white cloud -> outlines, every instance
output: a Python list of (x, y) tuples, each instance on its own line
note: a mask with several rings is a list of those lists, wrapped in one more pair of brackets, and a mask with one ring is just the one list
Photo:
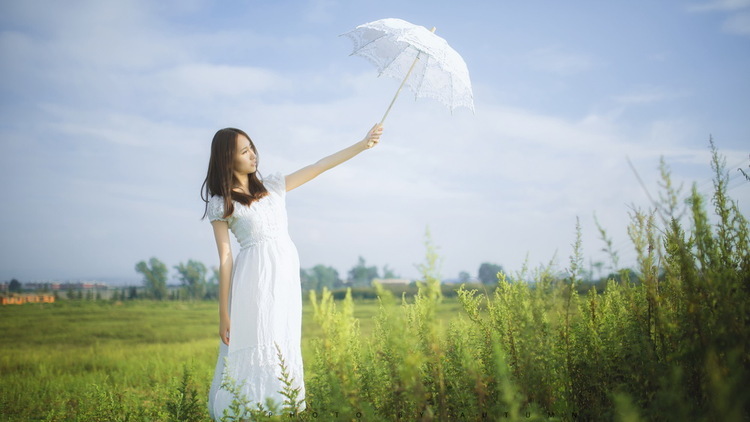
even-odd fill
[(637, 86), (629, 90), (629, 92), (614, 96), (613, 99), (618, 103), (625, 105), (642, 105), (687, 98), (691, 94), (685, 91), (671, 91), (665, 88), (656, 86), (642, 85), (644, 86)]
[(177, 66), (160, 72), (153, 77), (153, 86), (165, 95), (175, 98), (188, 98), (195, 101), (211, 98), (229, 99), (268, 92), (287, 91), (291, 88), (291, 82), (275, 72), (257, 67), (219, 65), (204, 63), (191, 63)]
[(688, 6), (688, 10), (696, 12), (711, 11), (734, 11), (750, 7), (750, 0), (715, 0), (699, 4), (695, 4)]
[(615, 101), (626, 104), (648, 104), (662, 101), (667, 97), (664, 93), (653, 91), (643, 91), (641, 92), (635, 92), (621, 95), (614, 97)]
[(330, 23), (333, 19), (333, 12), (338, 5), (335, 0), (310, 0), (306, 17), (308, 21), (319, 24), (324, 23)]
[(598, 66), (598, 61), (594, 58), (586, 54), (566, 51), (559, 47), (554, 46), (536, 49), (530, 52), (526, 58), (530, 67), (535, 70), (563, 74), (575, 74), (588, 71)]
[(688, 7), (688, 11), (693, 12), (724, 12), (729, 14), (722, 25), (722, 30), (728, 33), (739, 35), (750, 35), (750, 13), (744, 10), (750, 7), (750, 0), (715, 0), (710, 2), (701, 4), (695, 4)]
[(722, 27), (726, 32), (732, 33), (740, 35), (750, 35), (750, 13), (737, 13), (727, 18)]
[[(63, 3), (31, 1), (27, 2), (16, 2), (9, 10), (18, 22), (23, 22), (27, 32), (34, 34), (32, 47), (44, 62), (63, 67), (107, 67), (110, 71), (116, 69), (140, 69), (152, 67), (181, 56), (185, 49), (180, 47), (176, 40), (165, 37), (146, 6), (138, 2), (129, 1), (115, 2), (102, 2), (88, 1)], [(152, 42), (157, 38), (161, 42)]]

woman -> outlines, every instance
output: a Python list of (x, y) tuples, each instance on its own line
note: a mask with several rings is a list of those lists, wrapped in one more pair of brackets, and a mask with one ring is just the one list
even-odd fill
[[(213, 138), (207, 176), (201, 189), (201, 195), (206, 205), (204, 217), (208, 216), (212, 224), (219, 255), (219, 355), (208, 400), (209, 413), (214, 420), (219, 419), (235, 398), (222, 383), (225, 371), (255, 410), (257, 402), (265, 406), (269, 398), (281, 406), (285, 398), (280, 392), (285, 385), (276, 378), (281, 377), (279, 352), (292, 380), (292, 388), (298, 389), (297, 402), (305, 398), (301, 347), (301, 293), (298, 252), (289, 236), (285, 203), (286, 193), (377, 144), (382, 133), (382, 126), (376, 123), (363, 140), (286, 176), (276, 173), (264, 178), (259, 176), (257, 149), (247, 134), (241, 130), (229, 128), (219, 130)], [(242, 248), (233, 260), (228, 232), (230, 228)], [(304, 410), (306, 406), (302, 400), (299, 410)]]

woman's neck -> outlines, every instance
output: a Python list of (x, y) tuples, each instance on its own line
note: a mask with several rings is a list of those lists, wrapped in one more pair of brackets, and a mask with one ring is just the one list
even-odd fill
[(236, 186), (241, 188), (243, 192), (248, 193), (249, 191), (249, 183), (248, 176), (247, 174), (243, 174), (235, 173), (235, 177), (238, 182), (238, 186)]

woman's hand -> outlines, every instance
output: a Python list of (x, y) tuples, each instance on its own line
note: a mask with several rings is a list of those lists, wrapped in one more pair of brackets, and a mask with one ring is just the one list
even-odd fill
[(378, 143), (383, 131), (383, 127), (380, 123), (375, 124), (362, 141), (365, 145), (365, 149), (369, 149), (373, 147)]
[(228, 316), (220, 318), (219, 334), (224, 344), (229, 345), (230, 320)]

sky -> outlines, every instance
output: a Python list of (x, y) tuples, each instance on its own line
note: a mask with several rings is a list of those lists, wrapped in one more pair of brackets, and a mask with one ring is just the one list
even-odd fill
[(192, 259), (217, 267), (218, 253), (200, 194), (214, 132), (223, 127), (238, 127), (248, 132), (259, 150), (260, 174), (289, 173), (361, 140), (373, 124), (380, 120), (400, 81), (380, 76), (368, 60), (350, 55), (353, 43), (340, 35), (366, 22), (392, 17), (435, 29), (465, 60), (471, 79), (476, 110), (450, 110), (438, 102), (403, 92), (387, 118), (380, 144), (287, 194), (288, 227), (304, 269), (320, 264), (336, 268), (343, 279), (361, 255), (368, 265), (387, 266), (403, 278), (419, 278), (417, 266), (425, 261), (425, 236), (427, 229), (441, 259), (440, 274), (453, 279), (463, 270), (474, 276), (483, 261), (501, 265), (509, 272), (551, 264), (559, 272), (568, 268), (579, 220), (586, 267), (599, 260), (609, 266), (594, 218), (607, 230), (623, 266), (632, 265), (636, 256), (626, 231), (633, 209), (648, 209), (659, 188), (659, 161), (662, 156), (686, 194), (693, 182), (703, 195), (712, 195), (709, 137), (726, 159), (730, 178), (729, 191), (746, 217), (750, 214), (750, 185), (736, 169), (750, 167), (750, 0), (584, 1), (299, 1), (0, 1), (0, 172), (3, 200), (0, 209), (0, 281), (102, 280), (114, 283), (139, 283), (134, 264), (155, 256), (166, 264), (174, 281), (174, 266)]

